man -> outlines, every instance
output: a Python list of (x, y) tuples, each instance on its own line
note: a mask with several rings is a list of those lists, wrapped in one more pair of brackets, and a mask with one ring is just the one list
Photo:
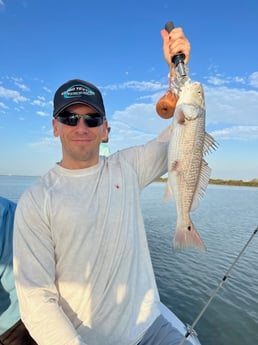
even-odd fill
[(15, 283), (13, 273), (13, 224), (16, 204), (6, 198), (0, 197), (0, 345), (29, 345), (36, 344), (29, 334), (23, 323), (20, 319), (20, 315), (18, 301), (15, 288)]
[[(108, 134), (108, 125), (101, 93), (93, 84), (78, 79), (68, 81), (57, 90), (54, 97), (53, 126), (54, 135), (60, 138), (62, 146), (62, 159), (37, 183), (23, 195), (18, 205), (15, 219), (14, 262), (17, 289), (23, 321), (39, 345), (157, 345), (178, 344), (181, 337), (164, 318), (160, 313), (160, 302), (150, 257), (140, 205), (140, 191), (146, 186), (167, 171), (167, 156), (168, 140), (159, 142), (156, 138), (144, 145), (123, 150), (104, 158), (99, 156), (99, 145)], [(176, 28), (169, 34), (162, 29), (164, 57), (169, 64), (171, 57), (180, 51), (185, 54), (187, 63), (189, 57), (190, 45), (180, 28)]]

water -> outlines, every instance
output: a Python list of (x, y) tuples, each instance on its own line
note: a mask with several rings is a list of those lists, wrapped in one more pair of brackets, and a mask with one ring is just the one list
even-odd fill
[[(225, 186), (209, 186), (199, 208), (192, 213), (192, 219), (207, 247), (208, 252), (202, 252), (191, 250), (180, 252), (173, 252), (171, 243), (174, 232), (176, 220), (175, 206), (173, 202), (163, 202), (164, 184), (156, 182), (145, 189), (142, 195), (143, 210), (153, 264), (162, 301), (176, 313), (184, 322), (192, 324), (221, 281), (224, 276), (258, 225), (258, 188), (233, 187)], [(235, 345), (258, 344), (258, 233), (253, 239), (225, 282), (195, 327), (202, 345)]]
[(12, 176), (0, 175), (0, 196), (3, 197), (7, 198), (15, 202), (17, 202), (19, 199), (24, 190), (27, 188), (34, 182), (38, 179), (38, 177), (24, 176)]
[[(173, 252), (171, 243), (174, 232), (176, 220), (175, 206), (173, 202), (163, 202), (164, 183), (153, 183), (142, 192), (142, 206), (154, 269), (162, 301), (178, 315), (185, 323), (192, 324), (214, 291), (221, 282), (223, 277), (258, 225), (258, 188), (219, 186), (208, 186), (205, 196), (197, 210), (192, 213), (192, 218), (209, 251), (203, 252), (192, 250), (181, 252)], [(225, 282), (195, 327), (202, 345), (258, 345), (258, 233), (253, 239)], [(17, 202), (24, 190), (35, 181), (37, 177), (0, 176), (0, 195)]]

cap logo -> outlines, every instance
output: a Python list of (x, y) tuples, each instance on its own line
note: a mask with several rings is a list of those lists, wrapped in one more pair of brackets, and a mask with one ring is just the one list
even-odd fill
[(80, 84), (77, 84), (72, 86), (65, 91), (60, 94), (65, 98), (70, 98), (81, 97), (87, 95), (85, 96), (90, 96), (95, 95), (95, 92), (88, 87), (84, 85)]

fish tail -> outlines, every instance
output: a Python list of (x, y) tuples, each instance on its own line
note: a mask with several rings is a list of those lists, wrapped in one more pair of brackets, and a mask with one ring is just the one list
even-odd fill
[(177, 224), (176, 229), (175, 235), (173, 241), (173, 248), (176, 250), (180, 250), (188, 248), (196, 248), (206, 252), (206, 248), (197, 231), (194, 225), (190, 219), (189, 224), (185, 225), (181, 223)]

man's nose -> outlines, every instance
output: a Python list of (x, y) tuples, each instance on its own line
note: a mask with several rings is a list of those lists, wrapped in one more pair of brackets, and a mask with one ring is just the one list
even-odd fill
[(82, 129), (89, 128), (85, 121), (84, 120), (83, 116), (80, 116), (76, 127), (79, 129)]

